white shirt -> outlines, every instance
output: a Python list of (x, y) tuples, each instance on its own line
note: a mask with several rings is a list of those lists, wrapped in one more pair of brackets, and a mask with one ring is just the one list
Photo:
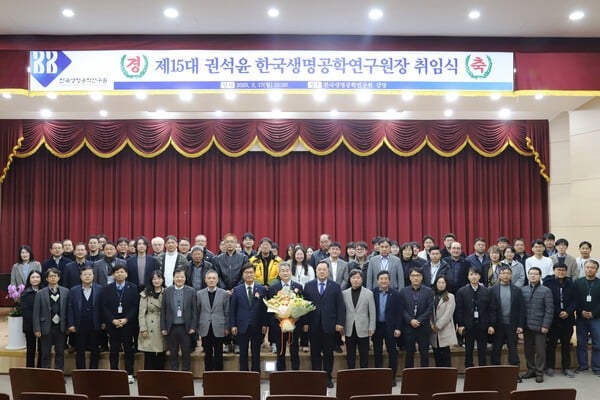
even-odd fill
[(535, 256), (533, 256), (526, 259), (526, 274), (528, 274), (530, 268), (534, 266), (540, 268), (542, 272), (541, 276), (542, 280), (545, 277), (553, 274), (553, 263), (551, 258), (545, 256), (538, 260)]
[(441, 263), (439, 263), (436, 265), (431, 264), (431, 282), (429, 282), (433, 285), (435, 282), (436, 276), (439, 269), (441, 265)]
[[(585, 277), (585, 270), (584, 266), (585, 262), (589, 261), (590, 260), (594, 260), (598, 262), (598, 260), (590, 257), (591, 258), (583, 259), (582, 257), (578, 257), (577, 256), (576, 261), (579, 271), (579, 277)], [(596, 275), (596, 276), (600, 278), (600, 269), (599, 269)]]
[(302, 264), (297, 264), (296, 266), (296, 270), (294, 276), (292, 276), (292, 280), (302, 285), (302, 288), (309, 281), (315, 279), (315, 276), (313, 268), (309, 266), (306, 267), (307, 270), (306, 273), (304, 268)]
[(168, 253), (168, 251), (165, 255), (164, 266), (164, 270), (165, 286), (168, 287), (173, 285), (173, 272), (175, 268), (178, 253), (176, 252)]

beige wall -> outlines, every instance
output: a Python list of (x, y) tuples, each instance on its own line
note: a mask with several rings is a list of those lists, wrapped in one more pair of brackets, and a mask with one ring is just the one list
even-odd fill
[(569, 253), (578, 257), (578, 243), (586, 239), (593, 244), (592, 257), (600, 257), (600, 98), (596, 98), (575, 111), (561, 114), (550, 121), (550, 180), (549, 191), (550, 221), (551, 230), (558, 237), (566, 237), (570, 244)]

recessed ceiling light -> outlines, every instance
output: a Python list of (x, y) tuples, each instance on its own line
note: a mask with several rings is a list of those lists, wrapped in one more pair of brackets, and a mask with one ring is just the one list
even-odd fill
[(415, 96), (414, 93), (410, 92), (405, 92), (403, 93), (402, 94), (402, 99), (405, 101), (409, 101), (413, 100)]
[(313, 92), (313, 98), (318, 102), (322, 102), (326, 100), (327, 96), (327, 95), (326, 91), (322, 90), (318, 90), (318, 91)]
[(267, 13), (269, 17), (274, 18), (278, 17), (280, 14), (279, 10), (276, 8), (270, 8)]
[(374, 20), (378, 20), (382, 18), (383, 16), (383, 12), (381, 9), (377, 8), (373, 8), (368, 12), (369, 19)]
[(510, 109), (506, 108), (504, 108), (499, 111), (499, 117), (502, 118), (507, 118), (509, 117), (511, 113)]
[(107, 110), (101, 110), (100, 109), (99, 114), (101, 117), (106, 117), (108, 114)]
[(179, 93), (179, 96), (180, 100), (185, 101), (191, 101), (193, 97), (193, 96), (192, 92), (187, 91), (183, 91)]
[(585, 13), (584, 12), (580, 10), (575, 10), (577, 11), (573, 11), (569, 16), (569, 19), (573, 21), (575, 21), (583, 19), (585, 17)]
[(447, 93), (445, 97), (448, 102), (452, 102), (456, 101), (459, 97), (458, 93), (452, 92), (448, 93)]
[(50, 92), (46, 94), (46, 97), (51, 100), (53, 100), (57, 99), (57, 94), (53, 92)]
[(469, 18), (474, 20), (480, 18), (481, 14), (480, 11), (476, 10), (473, 10), (469, 12), (468, 16)]
[(103, 94), (99, 92), (93, 92), (89, 94), (90, 98), (95, 101), (99, 101), (102, 100), (103, 96)]
[(12, 97), (13, 96), (9, 93), (2, 93), (2, 97), (5, 99), (11, 99)]
[(139, 100), (145, 100), (147, 97), (147, 93), (143, 91), (136, 91), (135, 93), (135, 97)]
[(225, 98), (226, 99), (231, 101), (232, 100), (236, 99), (237, 95), (235, 92), (233, 92), (227, 91), (224, 96)]
[(454, 113), (452, 109), (446, 109), (444, 112), (444, 116), (447, 117), (451, 117)]
[(370, 102), (372, 98), (372, 92), (368, 90), (361, 90), (356, 94), (357, 101), (364, 104)]
[(493, 93), (490, 95), (490, 99), (493, 101), (496, 101), (500, 99), (501, 98), (501, 94), (499, 93)]
[(274, 102), (277, 102), (281, 100), (283, 96), (283, 94), (279, 91), (272, 91), (270, 92), (269, 93), (269, 99)]
[(62, 11), (62, 15), (65, 17), (70, 18), (74, 16), (75, 14), (73, 10), (71, 9), (63, 9)]
[(52, 114), (51, 110), (45, 108), (40, 110), (40, 113), (43, 118), (49, 118)]
[(164, 16), (171, 19), (177, 18), (179, 14), (178, 10), (174, 8), (166, 8), (163, 13), (164, 13)]
[(540, 100), (544, 98), (544, 94), (542, 93), (538, 93), (535, 95), (535, 99), (538, 100)]

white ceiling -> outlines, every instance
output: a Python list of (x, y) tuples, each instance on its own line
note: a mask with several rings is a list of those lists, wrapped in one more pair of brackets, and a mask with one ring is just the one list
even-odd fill
[[(115, 1), (62, 0), (58, 1), (23, 0), (17, 1), (0, 0), (0, 35), (183, 34), (304, 34), (426, 36), (529, 37), (585, 37), (600, 38), (600, 1), (596, 0), (479, 0), (396, 0), (392, 1), (350, 0), (230, 0), (209, 1), (199, 0), (141, 0)], [(441, 119), (446, 108), (454, 111), (452, 119), (495, 119), (500, 108), (509, 108), (513, 119), (550, 119), (562, 112), (576, 109), (592, 98), (581, 96), (547, 96), (540, 100), (527, 96), (510, 96), (494, 101), (487, 97), (462, 97), (450, 104), (441, 96), (418, 96), (409, 102), (396, 95), (377, 95), (367, 104), (358, 103), (354, 95), (329, 95), (325, 101), (317, 102), (310, 95), (288, 94), (278, 103), (271, 102), (265, 94), (239, 94), (235, 100), (226, 100), (222, 94), (197, 94), (189, 101), (181, 101), (177, 95), (153, 95), (142, 101), (130, 96), (105, 96), (101, 101), (95, 101), (86, 96), (61, 96), (54, 100), (13, 94), (11, 99), (0, 98), (0, 118), (40, 119), (40, 108), (51, 109), (53, 119), (99, 119), (99, 110), (106, 110), (110, 119), (187, 118), (330, 118), (332, 109), (340, 110), (336, 118)], [(372, 7), (379, 7), (385, 15), (378, 21), (370, 21), (366, 15)], [(177, 19), (169, 20), (162, 15), (165, 7), (176, 7), (180, 14)], [(581, 21), (569, 21), (568, 14), (577, 9), (587, 14)], [(274, 19), (267, 16), (267, 10), (272, 7), (279, 8), (280, 16)], [(71, 8), (77, 15), (68, 19), (61, 15), (62, 8)], [(482, 17), (474, 21), (467, 17), (469, 11), (477, 9)], [(161, 108), (167, 113), (159, 115), (152, 112)], [(281, 111), (274, 115), (273, 108)]]

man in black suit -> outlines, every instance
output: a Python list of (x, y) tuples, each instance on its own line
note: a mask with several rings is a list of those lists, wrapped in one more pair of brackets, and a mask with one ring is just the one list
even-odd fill
[(260, 372), (260, 348), (263, 337), (267, 330), (268, 323), (266, 310), (266, 306), (263, 301), (267, 294), (266, 289), (254, 281), (255, 275), (255, 265), (248, 262), (243, 265), (241, 272), (242, 274), (243, 283), (235, 287), (232, 294), (229, 314), (231, 330), (232, 335), (238, 337), (238, 343), (240, 351), (239, 366), (240, 371), (248, 371), (248, 350), (249, 342), (251, 347), (252, 367), (253, 371)]
[(56, 241), (51, 244), (50, 253), (51, 251), (51, 257), (46, 260), (42, 263), (42, 275), (45, 276), (46, 272), (51, 268), (55, 268), (59, 270), (61, 279), (58, 284), (63, 285), (62, 281), (64, 270), (67, 264), (71, 263), (71, 260), (63, 256), (63, 245), (61, 241)]
[(406, 351), (405, 364), (405, 368), (414, 368), (415, 345), (418, 344), (420, 357), (420, 367), (429, 367), (429, 354), (428, 356), (431, 329), (430, 324), (430, 318), (433, 311), (434, 303), (433, 290), (423, 284), (424, 273), (422, 268), (413, 267), (409, 274), (410, 286), (405, 287), (400, 290), (400, 310), (403, 320), (403, 338)]
[[(298, 370), (300, 362), (299, 357), (299, 342), (302, 323), (298, 321), (297, 326), (293, 331), (283, 335), (280, 326), (280, 322), (276, 317), (274, 313), (269, 313), (270, 319), (269, 329), (273, 331), (273, 337), (276, 338), (277, 360), (276, 366), (278, 371), (282, 371), (286, 370), (286, 362), (285, 358), (286, 350), (286, 343), (290, 339), (290, 350), (291, 366), (292, 370)], [(302, 295), (303, 288), (300, 284), (291, 280), (291, 267), (289, 262), (285, 261), (278, 265), (279, 273), (279, 281), (271, 286), (268, 293), (269, 298), (276, 296), (279, 291), (290, 291), (297, 295)]]
[(126, 264), (128, 272), (128, 281), (138, 286), (139, 292), (143, 291), (145, 287), (151, 287), (151, 283), (149, 280), (153, 271), (159, 269), (159, 265), (156, 258), (148, 255), (147, 251), (149, 246), (149, 242), (147, 238), (142, 235), (135, 240), (136, 255), (130, 257), (126, 260)]
[(402, 319), (398, 315), (398, 309), (400, 298), (397, 291), (390, 287), (390, 277), (388, 271), (380, 271), (377, 275), (377, 287), (373, 289), (376, 312), (376, 328), (372, 337), (374, 353), (375, 368), (383, 368), (383, 344), (384, 340), (388, 353), (389, 368), (393, 370), (393, 378), (392, 385), (396, 386), (396, 375), (398, 366), (396, 340), (400, 336)]
[(481, 273), (478, 267), (471, 266), (468, 274), (469, 284), (459, 289), (456, 296), (456, 306), (455, 317), (458, 328), (458, 333), (464, 335), (465, 351), (465, 367), (473, 367), (473, 354), (475, 341), (477, 342), (479, 367), (486, 365), (486, 353), (489, 322), (489, 309), (490, 299), (489, 290), (484, 286), (480, 285)]
[(448, 291), (455, 295), (459, 288), (468, 284), (468, 272), (470, 264), (462, 254), (462, 244), (454, 240), (450, 247), (450, 256), (442, 259), (450, 266), (450, 271), (447, 276), (448, 282)]
[(305, 299), (312, 301), (317, 308), (307, 315), (304, 321), (303, 330), (309, 333), (311, 361), (313, 370), (325, 370), (328, 378), (327, 387), (332, 388), (333, 353), (337, 334), (343, 332), (346, 315), (345, 307), (340, 286), (329, 278), (329, 268), (327, 262), (319, 261), (316, 267), (316, 279), (310, 281), (305, 284), (304, 291)]
[(70, 290), (68, 306), (68, 327), (69, 332), (75, 335), (76, 365), (77, 369), (86, 369), (85, 356), (86, 347), (90, 349), (90, 356), (89, 369), (97, 369), (99, 362), (99, 335), (102, 328), (101, 298), (102, 290), (101, 286), (93, 282), (93, 269), (91, 265), (86, 265), (81, 268), (80, 277), (81, 284), (73, 287)]
[(508, 265), (504, 265), (500, 268), (499, 275), (499, 282), (489, 289), (491, 298), (489, 324), (488, 333), (496, 335), (494, 337), (491, 358), (491, 365), (499, 365), (501, 360), (501, 354), (502, 346), (506, 343), (509, 354), (509, 363), (512, 365), (520, 365), (517, 346), (518, 340), (518, 334), (523, 333), (523, 329), (525, 322), (525, 305), (520, 288), (511, 284), (512, 276), (512, 270)]
[(86, 256), (87, 252), (86, 247), (84, 243), (78, 243), (75, 247), (73, 254), (74, 260), (66, 265), (62, 275), (62, 286), (63, 286), (69, 289), (80, 284), (81, 283), (80, 276), (81, 270), (86, 266), (91, 266), (94, 264), (90, 261), (86, 260)]
[(102, 304), (103, 320), (106, 325), (110, 339), (110, 351), (109, 356), (110, 368), (115, 370), (119, 369), (119, 351), (122, 345), (124, 351), (125, 359), (125, 366), (128, 376), (128, 382), (131, 384), (135, 382), (133, 374), (134, 364), (133, 336), (137, 334), (136, 328), (137, 326), (136, 322), (138, 318), (139, 294), (137, 286), (131, 283), (126, 281), (128, 275), (126, 266), (123, 264), (116, 264), (112, 272), (114, 278), (114, 282), (106, 286), (103, 290)]

